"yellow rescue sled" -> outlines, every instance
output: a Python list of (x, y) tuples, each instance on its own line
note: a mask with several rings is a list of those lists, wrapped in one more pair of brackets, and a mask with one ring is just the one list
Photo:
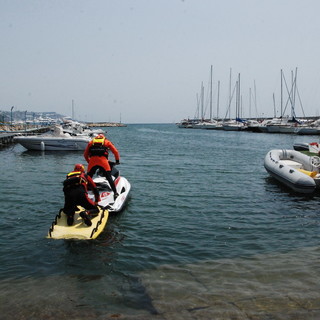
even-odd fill
[(103, 208), (99, 207), (99, 213), (91, 218), (92, 226), (87, 226), (82, 219), (79, 214), (85, 210), (81, 207), (78, 207), (79, 210), (75, 212), (74, 218), (74, 222), (72, 226), (68, 226), (67, 221), (67, 215), (63, 211), (63, 209), (60, 209), (59, 214), (55, 218), (49, 230), (47, 238), (60, 239), (75, 239), (88, 240), (97, 238), (104, 229), (106, 225), (108, 218), (109, 214), (108, 210)]

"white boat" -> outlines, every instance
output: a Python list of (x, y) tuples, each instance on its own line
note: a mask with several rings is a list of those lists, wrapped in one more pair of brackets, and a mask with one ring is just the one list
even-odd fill
[(294, 150), (299, 151), (305, 151), (303, 152), (309, 151), (309, 144), (307, 143), (295, 143), (293, 146)]
[(274, 118), (272, 119), (267, 119), (263, 120), (260, 124), (260, 126), (258, 126), (258, 130), (263, 133), (268, 133), (268, 126), (271, 125), (276, 124), (278, 118)]
[(247, 129), (247, 131), (256, 132), (261, 132), (259, 128), (260, 128), (261, 124), (261, 123), (256, 120), (250, 120), (250, 119), (246, 121)]
[(70, 120), (65, 120), (64, 118), (64, 122), (61, 124), (64, 133), (68, 133), (71, 135), (83, 136), (88, 136), (92, 137), (98, 134), (104, 134), (105, 132), (101, 129), (96, 129), (94, 130), (86, 126), (82, 123), (80, 123), (76, 121)]
[(294, 150), (301, 151), (306, 151), (313, 154), (318, 155), (320, 154), (320, 144), (316, 142), (312, 142), (310, 143), (295, 143), (293, 146)]
[(223, 130), (228, 131), (239, 131), (244, 130), (246, 129), (246, 125), (244, 123), (234, 120), (228, 120), (223, 123)]
[(279, 132), (281, 133), (292, 134), (296, 133), (298, 129), (298, 125), (296, 124), (289, 124), (291, 125), (287, 125), (279, 126)]
[(207, 124), (204, 128), (204, 129), (209, 130), (223, 130), (223, 125), (222, 121), (218, 121), (214, 120), (215, 122), (210, 123), (212, 124)]
[(89, 142), (92, 138), (87, 135), (80, 135), (68, 133), (63, 132), (63, 128), (60, 126), (55, 126), (53, 130), (46, 133), (40, 135), (28, 136), (18, 136), (14, 137), (14, 141), (20, 144), (24, 147), (29, 150), (54, 151), (71, 151), (84, 150)]
[(271, 133), (285, 133), (285, 131), (290, 131), (290, 129), (288, 129), (288, 118), (282, 119), (284, 118), (273, 118), (270, 122), (266, 124), (266, 132)]
[(195, 124), (196, 125), (200, 120), (198, 119), (183, 119), (185, 120), (181, 120), (180, 123), (177, 123), (178, 128), (193, 128)]
[(309, 156), (298, 151), (294, 150), (275, 149), (268, 152), (264, 160), (264, 166), (268, 173), (277, 180), (295, 191), (301, 193), (313, 193), (320, 184), (320, 176), (319, 172), (320, 162), (320, 158), (316, 156)]
[[(98, 190), (99, 190), (100, 200), (98, 204), (109, 211), (109, 213), (116, 213), (121, 211), (124, 207), (128, 200), (131, 188), (131, 184), (129, 182), (125, 177), (121, 176), (118, 170), (114, 164), (110, 162), (112, 169), (111, 174), (115, 184), (119, 196), (114, 201), (114, 194), (106, 178), (101, 176), (98, 174), (93, 176), (93, 180), (97, 186)], [(93, 201), (94, 195), (92, 191), (87, 192), (89, 196)]]
[(211, 120), (207, 120), (199, 122), (200, 123), (195, 124), (193, 128), (196, 129), (218, 129), (219, 125), (220, 126), (222, 130), (222, 126), (216, 120), (212, 119)]
[(299, 135), (319, 135), (320, 133), (320, 119), (318, 119), (310, 123), (308, 122), (303, 125), (300, 127), (298, 129), (296, 133)]
[(301, 135), (319, 135), (320, 133), (320, 127), (313, 127), (309, 126), (311, 127), (301, 127), (297, 129), (296, 134)]

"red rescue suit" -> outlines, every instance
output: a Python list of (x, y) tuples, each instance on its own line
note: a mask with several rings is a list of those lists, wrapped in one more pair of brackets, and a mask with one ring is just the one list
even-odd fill
[(87, 161), (88, 165), (87, 171), (89, 172), (93, 166), (99, 166), (103, 168), (107, 171), (111, 171), (111, 168), (109, 164), (108, 157), (108, 149), (114, 154), (115, 159), (117, 162), (121, 159), (118, 151), (114, 145), (108, 140), (104, 137), (98, 137), (89, 142), (84, 152), (84, 157)]

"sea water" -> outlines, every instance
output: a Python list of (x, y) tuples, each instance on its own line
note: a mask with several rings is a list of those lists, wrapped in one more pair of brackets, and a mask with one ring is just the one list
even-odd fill
[(118, 128), (108, 128), (107, 136), (119, 150), (121, 157), (119, 171), (132, 185), (131, 196), (124, 211), (110, 217), (105, 230), (96, 240), (84, 241), (47, 239), (48, 230), (55, 216), (63, 205), (62, 182), (75, 163), (85, 163), (82, 152), (30, 152), (18, 144), (0, 150), (1, 167), (0, 248), (0, 318), (7, 319), (101, 319), (120, 317), (134, 319), (202, 319), (220, 318), (225, 319), (249, 319), (249, 314), (258, 319), (292, 319), (291, 315), (315, 315), (320, 308), (319, 283), (320, 229), (319, 194), (310, 197), (292, 192), (269, 177), (263, 166), (264, 157), (270, 149), (292, 149), (294, 143), (318, 141), (318, 137), (259, 133), (180, 129), (174, 124), (137, 124)]

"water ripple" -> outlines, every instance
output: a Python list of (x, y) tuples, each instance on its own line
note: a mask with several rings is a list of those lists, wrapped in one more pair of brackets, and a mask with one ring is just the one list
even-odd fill
[[(145, 287), (154, 294), (148, 286), (146, 278), (140, 284), (138, 274), (153, 273), (149, 270), (161, 270), (166, 266), (181, 266), (182, 270), (195, 271), (189, 266), (200, 265), (205, 268), (205, 261), (216, 261), (214, 268), (217, 277), (231, 288), (233, 283), (237, 284), (247, 272), (239, 264), (245, 263), (248, 272), (243, 290), (263, 291), (263, 266), (272, 267), (265, 259), (271, 259), (276, 265), (277, 259), (287, 259), (280, 267), (289, 266), (293, 281), (299, 286), (299, 255), (285, 253), (295, 251), (300, 252), (320, 244), (319, 228), (320, 216), (317, 210), (320, 194), (310, 197), (296, 194), (271, 179), (263, 168), (263, 160), (266, 153), (272, 148), (292, 148), (293, 143), (302, 142), (302, 138), (292, 136), (177, 129), (174, 125), (132, 125), (125, 128), (109, 128), (108, 135), (121, 152), (121, 172), (132, 184), (131, 198), (126, 209), (120, 214), (110, 217), (106, 228), (99, 238), (93, 241), (70, 241), (46, 239), (48, 229), (55, 215), (63, 204), (62, 182), (75, 163), (84, 162), (82, 153), (38, 152), (28, 152), (18, 145), (0, 151), (2, 159), (2, 180), (0, 227), (0, 286), (12, 297), (25, 285), (33, 284), (40, 289), (42, 280), (53, 286), (50, 296), (57, 301), (61, 290), (55, 282), (63, 283), (85, 306), (88, 299), (103, 316), (107, 311), (149, 314), (154, 311)], [(183, 283), (176, 283), (175, 293), (180, 297), (185, 289)], [(201, 276), (203, 285), (212, 278), (211, 270)], [(35, 301), (43, 301), (36, 293), (32, 291)], [(270, 276), (277, 283), (276, 269)], [(22, 311), (26, 306), (17, 298)], [(93, 284), (99, 288), (99, 293), (92, 289)], [(239, 299), (234, 299), (239, 305), (242, 297), (239, 293)], [(8, 286), (8, 279), (12, 280), (12, 287)]]

